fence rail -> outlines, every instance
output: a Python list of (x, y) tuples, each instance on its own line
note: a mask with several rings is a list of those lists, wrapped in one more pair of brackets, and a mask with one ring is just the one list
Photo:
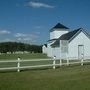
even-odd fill
[[(24, 69), (38, 68), (47, 67), (52, 67), (54, 70), (57, 66), (61, 66), (60, 67), (64, 65), (68, 65), (67, 66), (75, 64), (79, 64), (84, 65), (86, 63), (90, 63), (90, 60), (82, 60), (84, 59), (78, 60), (73, 61), (75, 60), (68, 60), (70, 59), (65, 60), (61, 60), (60, 58), (60, 60), (52, 59), (38, 59), (24, 60), (20, 60), (20, 58), (16, 59), (18, 60), (5, 60), (7, 61), (4, 60), (0, 61), (0, 64), (3, 66), (0, 67), (0, 71), (11, 70), (17, 70), (17, 72), (19, 72)], [(45, 62), (43, 61), (47, 61), (47, 64), (40, 64), (32, 65), (28, 65), (22, 66), (22, 63), (26, 63), (30, 62), (28, 63), (35, 62)], [(2, 65), (7, 63), (7, 64), (11, 63), (15, 63), (16, 66), (12, 66), (11, 68), (10, 66), (8, 67)], [(49, 65), (48, 61), (52, 61), (51, 62)], [(59, 61), (58, 62), (58, 63), (55, 62)]]

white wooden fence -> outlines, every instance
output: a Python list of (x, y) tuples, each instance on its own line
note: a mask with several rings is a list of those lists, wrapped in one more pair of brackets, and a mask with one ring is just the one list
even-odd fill
[[(64, 65), (68, 65), (67, 66), (74, 64), (79, 64), (84, 65), (84, 63), (90, 63), (90, 60), (82, 60), (84, 59), (78, 60), (73, 61), (75, 60), (69, 60), (69, 58), (68, 58), (65, 60), (60, 60), (62, 59), (58, 60), (59, 62), (60, 63), (56, 63), (57, 60), (55, 58), (53, 59), (38, 59), (24, 60), (20, 60), (20, 58), (16, 59), (18, 60), (8, 60), (4, 61), (6, 60), (0, 61), (0, 64), (4, 65), (2, 64), (7, 63), (16, 63), (16, 67), (0, 67), (0, 71), (11, 70), (17, 70), (17, 72), (20, 72), (20, 70), (27, 69), (35, 68), (48, 67), (52, 67), (54, 70), (57, 66), (61, 66), (60, 67)], [(45, 61), (52, 61), (52, 63), (50, 64), (34, 65), (30, 65), (26, 66), (28, 65), (24, 66), (21, 66), (22, 61), (23, 63), (26, 62), (40, 62), (41, 60), (42, 62)], [(62, 62), (65, 61), (67, 62)]]

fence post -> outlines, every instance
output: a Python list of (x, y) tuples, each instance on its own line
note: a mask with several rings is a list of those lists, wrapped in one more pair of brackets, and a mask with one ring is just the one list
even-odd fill
[(83, 59), (81, 59), (81, 64), (83, 67)]
[(84, 58), (83, 60), (83, 55), (82, 53), (81, 64), (83, 67), (83, 62)]
[(17, 72), (20, 72), (20, 57), (18, 57), (17, 68)]
[(53, 59), (53, 69), (55, 69), (55, 64), (56, 56), (54, 56)]

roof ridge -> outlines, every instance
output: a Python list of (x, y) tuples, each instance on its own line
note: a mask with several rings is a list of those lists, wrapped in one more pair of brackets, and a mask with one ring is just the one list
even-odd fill
[(64, 25), (60, 23), (58, 23), (52, 28), (59, 28), (70, 29)]
[(54, 27), (49, 30), (52, 31), (56, 29), (65, 29), (63, 30), (67, 29), (66, 30), (69, 29), (69, 28), (64, 25), (60, 23), (57, 23)]
[(75, 31), (75, 35), (74, 33), (71, 38), (70, 37), (69, 42), (79, 33), (83, 30), (83, 28), (79, 28), (77, 29), (71, 32), (74, 32)]

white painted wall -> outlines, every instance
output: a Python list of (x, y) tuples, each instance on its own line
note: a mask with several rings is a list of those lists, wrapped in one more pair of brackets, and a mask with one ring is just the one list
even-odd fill
[[(63, 52), (62, 54), (61, 49), (61, 47), (60, 46), (58, 47), (53, 48), (53, 52), (52, 50), (53, 54), (52, 58), (55, 54), (56, 58), (57, 59), (61, 59), (59, 58), (64, 59), (66, 59), (67, 55), (67, 52)], [(62, 42), (60, 41), (59, 41), (60, 43)]]
[(52, 49), (50, 45), (52, 44), (49, 44), (51, 43), (47, 44), (47, 50), (48, 48), (47, 53), (48, 58), (49, 57), (52, 57)]
[[(61, 55), (63, 59), (64, 58), (68, 57), (73, 58), (77, 58), (78, 60), (78, 45), (84, 45), (84, 57), (88, 59), (90, 59), (90, 40), (82, 31), (78, 36), (73, 39), (68, 45), (68, 54), (64, 53), (60, 54), (61, 53), (60, 48), (61, 47), (56, 47), (52, 49), (52, 53), (51, 57), (53, 57), (55, 54), (56, 58), (56, 59), (60, 59)], [(64, 56), (64, 57), (63, 58), (63, 56)]]
[(53, 47), (52, 49), (51, 44), (52, 44), (56, 41), (54, 40), (50, 42), (48, 42), (47, 47), (47, 55), (48, 57), (52, 57), (53, 55), (52, 51), (53, 53)]
[[(53, 42), (49, 42), (47, 45), (47, 56), (49, 57), (53, 57), (55, 55), (57, 59), (60, 59), (60, 47), (52, 48), (51, 45), (52, 44), (56, 41), (52, 41)], [(59, 38), (60, 36), (64, 34), (69, 32), (67, 28), (67, 30), (65, 29), (55, 29), (51, 32), (50, 33), (50, 40), (53, 39)]]
[(60, 59), (60, 47), (55, 47), (56, 48), (53, 48), (52, 55), (53, 56), (51, 57), (56, 56), (56, 59)]
[(44, 44), (42, 47), (42, 53), (47, 54), (47, 48)]
[(67, 31), (69, 30), (66, 31), (62, 29), (57, 29), (51, 32), (50, 33), (50, 39), (53, 39), (58, 38), (62, 35), (69, 32)]
[(70, 42), (69, 45), (68, 52), (69, 50), (68, 56), (71, 57), (77, 57), (78, 59), (78, 45), (84, 45), (84, 56), (87, 57), (89, 56), (90, 58), (90, 39), (82, 32)]

